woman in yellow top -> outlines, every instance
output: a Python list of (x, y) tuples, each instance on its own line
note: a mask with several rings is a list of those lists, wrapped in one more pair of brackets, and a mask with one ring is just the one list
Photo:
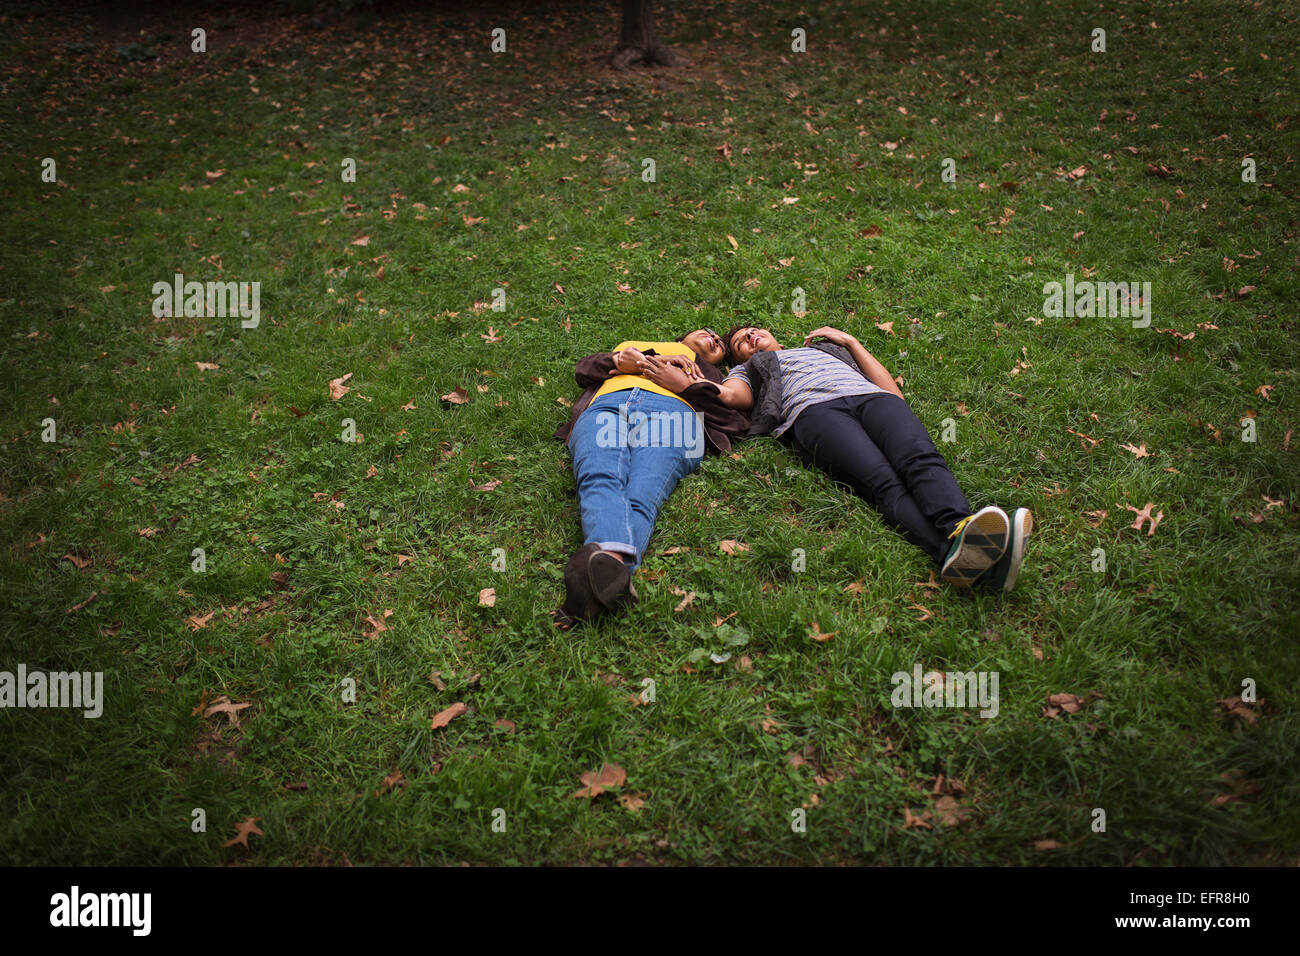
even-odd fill
[(748, 427), (748, 416), (722, 403), (719, 387), (722, 378), (715, 366), (726, 355), (720, 337), (710, 329), (698, 329), (675, 341), (625, 341), (613, 351), (585, 357), (578, 365), (574, 377), (586, 390), (574, 407), (570, 422), (555, 432), (571, 450), (585, 543), (569, 560), (565, 571), (566, 601), (556, 614), (556, 623), (564, 628), (638, 600), (630, 577), (643, 558), (660, 508), (681, 478), (698, 468), (706, 451), (729, 451), (731, 438), (741, 436)]

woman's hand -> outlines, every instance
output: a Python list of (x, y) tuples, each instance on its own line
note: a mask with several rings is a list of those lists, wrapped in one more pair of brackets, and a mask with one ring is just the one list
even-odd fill
[(696, 363), (687, 357), (680, 355), (668, 355), (660, 357), (660, 361), (681, 368), (693, 382), (707, 381)]
[(613, 353), (614, 364), (617, 371), (622, 374), (641, 374), (646, 359), (642, 352), (634, 348), (628, 348)]
[[(694, 382), (693, 377), (678, 364), (656, 356), (645, 358), (645, 365), (641, 374), (650, 381), (675, 393), (681, 393)], [(699, 374), (697, 368), (694, 373)]]
[(847, 347), (857, 341), (855, 337), (847, 333), (832, 327), (823, 326), (808, 334), (803, 342), (806, 347), (814, 338), (823, 338), (832, 343), (843, 347)]

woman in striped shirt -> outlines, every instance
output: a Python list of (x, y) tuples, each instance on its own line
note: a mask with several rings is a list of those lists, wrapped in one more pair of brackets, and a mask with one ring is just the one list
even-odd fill
[(1017, 507), (1011, 517), (995, 505), (973, 511), (944, 460), (887, 369), (850, 334), (825, 326), (807, 335), (803, 347), (784, 349), (766, 329), (739, 325), (727, 333), (725, 345), (738, 363), (722, 384), (722, 401), (732, 408), (750, 411), (749, 435), (770, 433), (794, 446), (807, 459), (846, 484), (876, 508), (889, 523), (939, 564), (941, 581), (964, 588), (976, 583), (994, 590), (1010, 591), (1018, 579), (1027, 536), (1033, 531), (1030, 510)]

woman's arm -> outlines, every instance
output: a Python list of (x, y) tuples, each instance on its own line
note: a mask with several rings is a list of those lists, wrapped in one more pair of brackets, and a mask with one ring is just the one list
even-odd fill
[(897, 383), (887, 369), (868, 351), (860, 343), (854, 336), (830, 327), (822, 327), (809, 334), (804, 341), (806, 346), (813, 338), (820, 337), (848, 349), (864, 375), (881, 389), (896, 395), (900, 398), (904, 397)]
[(595, 353), (580, 360), (575, 369), (575, 380), (580, 387), (585, 388), (599, 385), (614, 374), (639, 374), (644, 357), (640, 352), (634, 349), (626, 349), (616, 352)]
[(753, 394), (749, 384), (738, 378), (731, 378), (726, 380), (719, 386), (722, 402), (729, 407), (743, 411), (751, 409), (754, 404)]

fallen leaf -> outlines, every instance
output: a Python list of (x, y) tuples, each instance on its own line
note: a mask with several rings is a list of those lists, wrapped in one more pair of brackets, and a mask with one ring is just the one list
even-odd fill
[(216, 370), (220, 368), (218, 364), (206, 362), (195, 362), (196, 367), (200, 370)]
[[(366, 637), (371, 639), (388, 630), (387, 626), (380, 620), (376, 620), (372, 615), (367, 615), (364, 619), (366, 623), (370, 624), (373, 630), (366, 634)], [(385, 620), (393, 614), (393, 609), (385, 609), (382, 613), (382, 619)]]
[(496, 599), (495, 588), (484, 588), (479, 592), (478, 605), (484, 607), (494, 607)]
[(502, 728), (511, 734), (516, 733), (517, 727), (514, 721), (507, 719), (499, 719), (494, 722), (494, 726)]
[(611, 787), (622, 787), (626, 781), (626, 771), (618, 764), (604, 764), (599, 772), (587, 771), (580, 774), (580, 780), (585, 786), (573, 794), (573, 798), (593, 798)]
[(460, 405), (467, 404), (469, 400), (468, 392), (462, 387), (457, 387), (451, 392), (440, 396), (440, 400), (456, 405)]
[(231, 702), (228, 697), (223, 695), (215, 699), (213, 703), (204, 710), (203, 714), (205, 718), (220, 713), (226, 714), (235, 725), (239, 725), (237, 713), (251, 706), (250, 702), (238, 703)]
[(1041, 716), (1056, 718), (1063, 712), (1068, 713), (1077, 713), (1086, 702), (1086, 699), (1067, 693), (1048, 695), (1048, 705), (1043, 708)]
[(433, 717), (432, 722), (432, 729), (438, 729), (447, 726), (452, 720), (468, 711), (468, 706), (462, 702), (456, 702)]
[(696, 592), (692, 591), (685, 591), (674, 586), (671, 592), (683, 598), (674, 609), (675, 612), (680, 612), (690, 605), (696, 597)]
[(196, 631), (205, 628), (216, 611), (213, 611), (201, 617), (195, 616), (191, 616), (186, 619), (187, 623), (191, 626), (192, 630)]
[(931, 825), (928, 821), (932, 816), (931, 811), (924, 811), (919, 815), (914, 815), (910, 808), (905, 807), (903, 811), (904, 813), (904, 822), (903, 829), (918, 828), (932, 829)]
[(1147, 532), (1149, 536), (1153, 535), (1156, 528), (1164, 516), (1163, 511), (1158, 512), (1156, 516), (1151, 516), (1151, 509), (1155, 505), (1149, 501), (1144, 508), (1140, 510), (1130, 505), (1125, 505), (1126, 509), (1134, 512), (1137, 517), (1133, 524), (1128, 527), (1141, 531), (1144, 522), (1150, 522)]
[(958, 826), (967, 818), (967, 812), (952, 795), (940, 796), (935, 802), (934, 809), (942, 823), (946, 826)]
[(404, 777), (402, 772), (399, 768), (395, 768), (393, 772), (384, 777), (380, 789), (374, 791), (376, 798), (391, 791), (394, 788), (403, 788), (407, 786), (408, 782)]
[(1122, 448), (1132, 453), (1138, 458), (1150, 457), (1150, 453), (1146, 448), (1145, 443), (1142, 443), (1140, 446), (1136, 447), (1130, 444), (1125, 444), (1121, 445)]
[(747, 543), (740, 542), (734, 539), (726, 539), (719, 542), (719, 546), (722, 551), (729, 555), (750, 551), (750, 547)]
[(249, 850), (248, 838), (251, 835), (264, 836), (263, 831), (255, 825), (260, 821), (261, 817), (247, 818), (241, 823), (235, 824), (237, 836), (224, 843), (223, 848), (238, 844), (242, 845)]
[(835, 636), (839, 632), (831, 632), (823, 633), (820, 628), (819, 623), (815, 620), (811, 622), (810, 629), (808, 636), (814, 641), (819, 642), (824, 642), (829, 640)]
[(350, 372), (340, 377), (329, 381), (329, 392), (331, 400), (338, 401), (352, 389), (343, 384), (352, 377), (353, 373)]
[(493, 490), (503, 483), (501, 480), (492, 480), (480, 485), (476, 485), (471, 478), (470, 481), (470, 485), (473, 491), (486, 492)]

